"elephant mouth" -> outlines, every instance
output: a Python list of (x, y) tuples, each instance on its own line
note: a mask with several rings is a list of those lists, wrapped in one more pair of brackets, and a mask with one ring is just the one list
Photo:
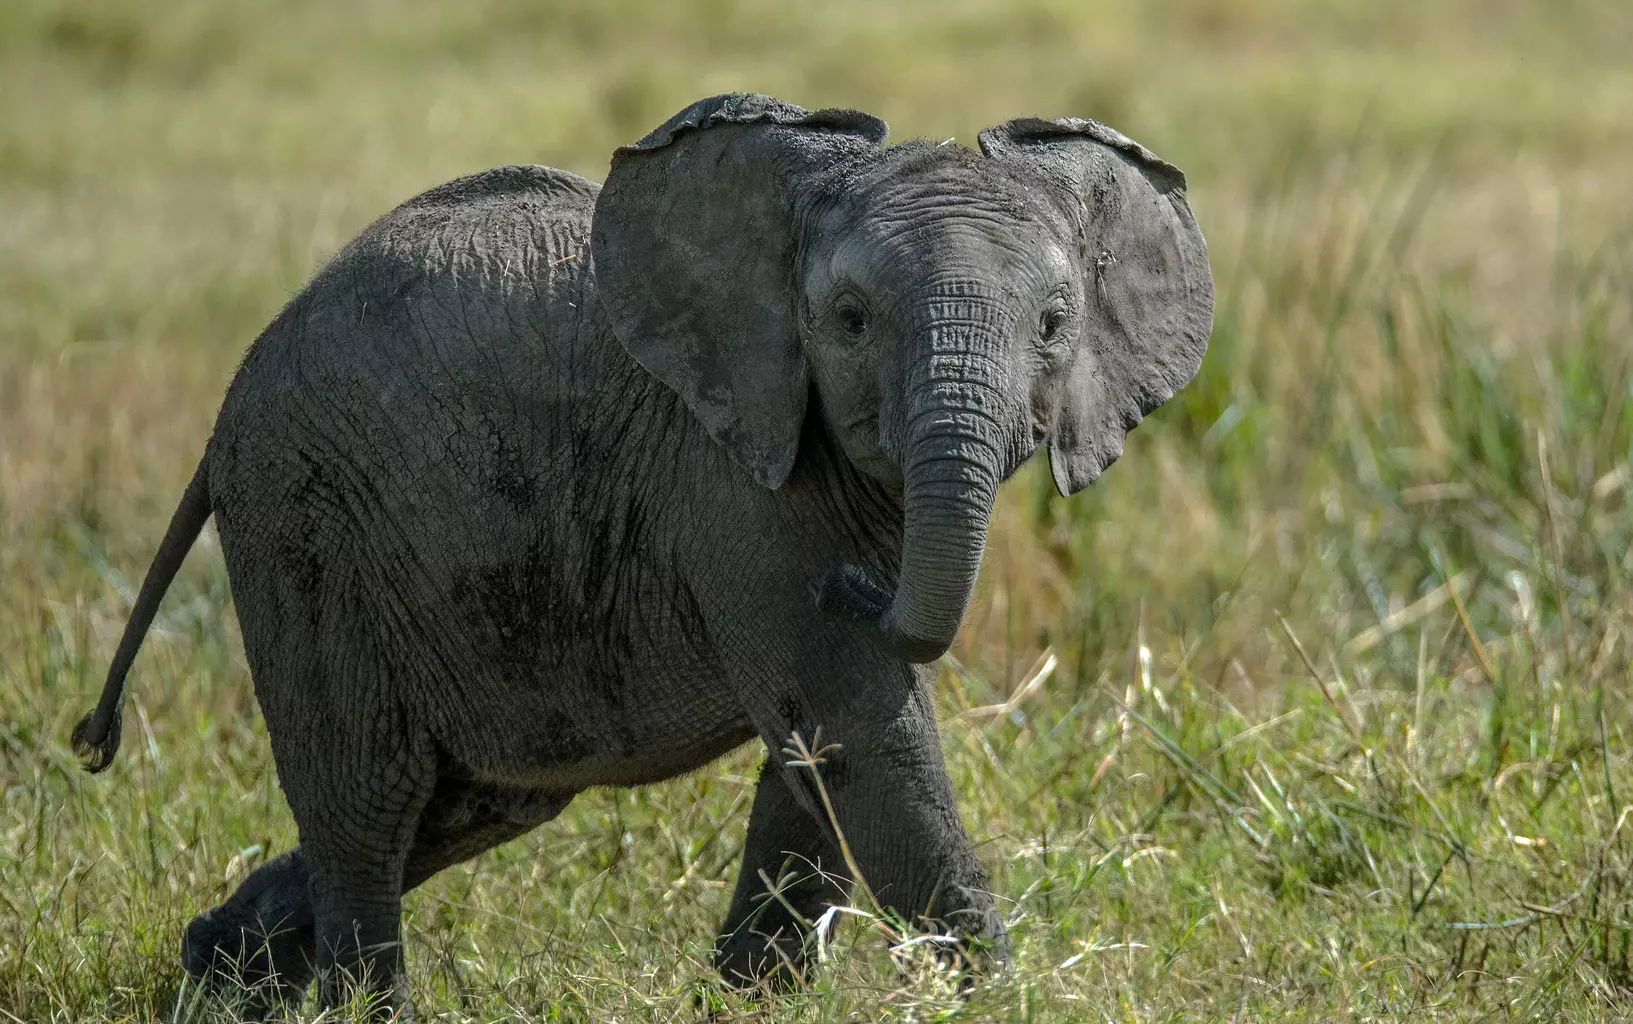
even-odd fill
[(901, 469), (882, 449), (880, 441), (880, 416), (875, 411), (852, 418), (845, 425), (842, 446), (852, 461), (867, 474), (898, 490), (902, 485)]

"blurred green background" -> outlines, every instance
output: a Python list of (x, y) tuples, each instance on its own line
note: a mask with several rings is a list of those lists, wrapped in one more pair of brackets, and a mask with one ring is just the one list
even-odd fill
[[(0, 6), (0, 860), (0, 1008), (19, 1019), (150, 1019), (177, 998), (179, 928), (292, 835), (254, 710), (219, 557), (205, 536), (136, 670), (125, 752), (111, 775), (76, 774), (65, 736), (98, 685), (139, 581), (246, 345), (296, 289), (361, 226), (423, 188), (492, 165), (534, 161), (600, 178), (611, 153), (698, 97), (738, 89), (881, 115), (897, 137), (956, 138), (1022, 114), (1100, 118), (1183, 167), (1213, 256), (1219, 298), (1213, 347), (1196, 382), (1134, 435), (1124, 460), (1089, 492), (1065, 502), (1034, 466), (1006, 488), (977, 601), (944, 679), (947, 750), (968, 819), (1012, 917), (1022, 956), (1009, 983), (963, 1007), (915, 969), (897, 976), (865, 929), (813, 989), (777, 1008), (786, 1019), (1168, 1019), (1223, 1016), (1602, 1019), (1629, 1011), (1621, 801), (1631, 791), (1625, 709), (1633, 329), (1633, 5), (1617, 0), (1318, 3), (1313, 0), (689, 2), (10, 0)], [(757, 1006), (708, 987), (707, 944), (726, 897), (756, 754), (748, 752), (692, 778), (634, 793), (587, 793), (559, 822), (433, 884), (410, 901), (410, 952), (423, 1008), (455, 1018), (672, 1019), (712, 1000), (728, 1020)]]

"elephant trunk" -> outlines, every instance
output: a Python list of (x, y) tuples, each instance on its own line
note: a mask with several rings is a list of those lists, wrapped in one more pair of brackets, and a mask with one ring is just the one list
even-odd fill
[(900, 422), (904, 492), (904, 528), (898, 584), (894, 596), (858, 566), (847, 565), (830, 573), (817, 589), (818, 606), (853, 620), (874, 624), (882, 648), (911, 663), (933, 662), (948, 650), (958, 633), (978, 575), (997, 488), (1005, 472), (1007, 406), (997, 386), (970, 370), (991, 362), (998, 332), (972, 327), (967, 316), (926, 328), (927, 347), (934, 355), (919, 366), (918, 379), (906, 390), (914, 397)]
[(948, 650), (960, 629), (980, 568), (999, 477), (999, 459), (993, 443), (974, 432), (952, 430), (921, 437), (913, 445), (905, 468), (904, 529), (900, 576), (895, 596), (881, 623), (893, 651), (911, 662), (932, 662)]

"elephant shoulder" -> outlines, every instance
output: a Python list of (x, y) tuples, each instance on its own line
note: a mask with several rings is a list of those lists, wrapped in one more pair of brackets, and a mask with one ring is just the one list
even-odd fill
[(388, 217), (417, 214), (426, 211), (526, 210), (545, 217), (588, 217), (601, 186), (572, 172), (540, 165), (507, 165), (460, 177), (427, 190), (399, 205)]
[(315, 276), (303, 293), (310, 323), (321, 322), (359, 344), (380, 331), (379, 342), (403, 338), (405, 323), (446, 342), (493, 333), (482, 330), (485, 316), (496, 327), (524, 321), (537, 324), (567, 318), (588, 259), (590, 222), (599, 186), (570, 172), (541, 166), (519, 165), (491, 169), (441, 184), (404, 202), (364, 229)]
[(589, 224), (599, 186), (572, 173), (540, 166), (506, 166), (455, 179), (407, 200), (366, 227), (317, 272), (251, 346), (223, 409), (250, 415), (278, 416), (280, 396), (330, 403), (352, 401), (389, 402), (405, 416), (417, 415), (405, 395), (422, 393), (424, 381), (474, 397), (536, 374), (523, 372), (559, 360), (558, 351), (577, 337), (578, 308), (588, 269)]
[(585, 247), (599, 185), (570, 172), (537, 165), (503, 166), (452, 180), (407, 200), (364, 231), (353, 245), (373, 258), (404, 263), (421, 272), (469, 268), (473, 262), (491, 264), (489, 269), (515, 271), (541, 259), (557, 265)]

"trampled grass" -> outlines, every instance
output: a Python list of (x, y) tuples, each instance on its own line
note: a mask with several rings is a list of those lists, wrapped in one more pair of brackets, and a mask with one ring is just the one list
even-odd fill
[(412, 980), (422, 1015), (449, 1020), (734, 1020), (1604, 1020), (1633, 1016), (1630, 654), (1633, 415), (1633, 208), (1624, 194), (1633, 148), (1629, 7), (1613, 2), (1320, 5), (1293, 0), (1173, 0), (1153, 5), (972, 2), (700, 3), (130, 3), (15, 0), (0, 13), (0, 1020), (162, 1020), (178, 1002), (180, 929), (263, 858), (295, 841), (248, 685), (220, 556), (205, 534), (135, 669), (124, 753), (105, 777), (78, 772), (66, 735), (95, 693), (138, 584), (244, 346), (315, 267), (368, 220), (419, 189), (482, 166), (531, 160), (599, 176), (611, 151), (696, 97), (738, 87), (879, 113), (901, 136), (957, 136), (1022, 113), (1100, 116), (1186, 168), (1219, 278), (1218, 326), (1200, 378), (1133, 437), (1125, 459), (1085, 495), (1062, 501), (1037, 466), (1007, 486), (967, 634), (943, 672), (944, 745), (966, 815), (1020, 950), (1012, 973), (961, 1003), (912, 948), (897, 954), (865, 918), (838, 922), (812, 989), (766, 1004), (719, 991), (706, 962), (748, 816), (755, 750), (660, 787), (584, 794), (553, 824), (438, 878), (407, 901)]

